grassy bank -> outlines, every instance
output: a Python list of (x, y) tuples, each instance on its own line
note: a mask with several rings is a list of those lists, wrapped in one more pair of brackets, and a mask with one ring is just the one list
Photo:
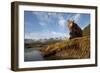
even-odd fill
[(90, 56), (90, 40), (89, 36), (85, 36), (83, 37), (77, 38), (70, 40), (64, 40), (60, 42), (58, 42), (54, 44), (46, 45), (48, 46), (44, 47), (40, 50), (42, 53), (45, 59), (51, 60), (58, 59), (78, 59), (89, 58)]

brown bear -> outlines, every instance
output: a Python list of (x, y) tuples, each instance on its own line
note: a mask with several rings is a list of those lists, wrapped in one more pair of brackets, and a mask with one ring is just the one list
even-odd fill
[(70, 33), (69, 32), (70, 36), (69, 39), (72, 39), (78, 37), (82, 37), (82, 31), (80, 27), (72, 20), (67, 20), (67, 25), (69, 29)]

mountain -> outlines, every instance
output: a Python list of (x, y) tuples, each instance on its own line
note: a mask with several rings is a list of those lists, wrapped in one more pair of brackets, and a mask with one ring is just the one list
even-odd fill
[(84, 28), (83, 31), (83, 36), (89, 36), (90, 34), (90, 24)]
[(24, 39), (24, 43), (30, 44), (28, 43), (32, 43), (36, 40), (28, 39)]

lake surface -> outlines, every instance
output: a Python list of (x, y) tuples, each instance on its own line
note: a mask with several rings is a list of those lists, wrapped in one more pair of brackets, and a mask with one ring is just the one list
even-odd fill
[(24, 61), (39, 61), (44, 60), (44, 59), (41, 52), (40, 53), (39, 48), (25, 48), (24, 51)]

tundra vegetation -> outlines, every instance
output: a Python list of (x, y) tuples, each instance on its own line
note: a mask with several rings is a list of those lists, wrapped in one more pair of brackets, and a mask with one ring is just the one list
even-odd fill
[[(83, 59), (90, 58), (90, 23), (89, 25), (85, 27), (82, 31), (80, 30), (79, 34), (80, 33), (82, 36), (81, 37), (77, 37), (69, 39), (68, 38), (60, 39), (55, 38), (57, 39), (52, 38), (50, 39), (45, 39), (45, 41), (42, 41), (38, 40), (40, 41), (35, 41), (31, 43), (25, 43), (25, 48), (39, 47), (40, 48), (40, 52), (41, 52), (43, 57), (44, 57), (45, 60), (55, 60), (70, 59)], [(80, 32), (84, 32), (81, 34)]]

